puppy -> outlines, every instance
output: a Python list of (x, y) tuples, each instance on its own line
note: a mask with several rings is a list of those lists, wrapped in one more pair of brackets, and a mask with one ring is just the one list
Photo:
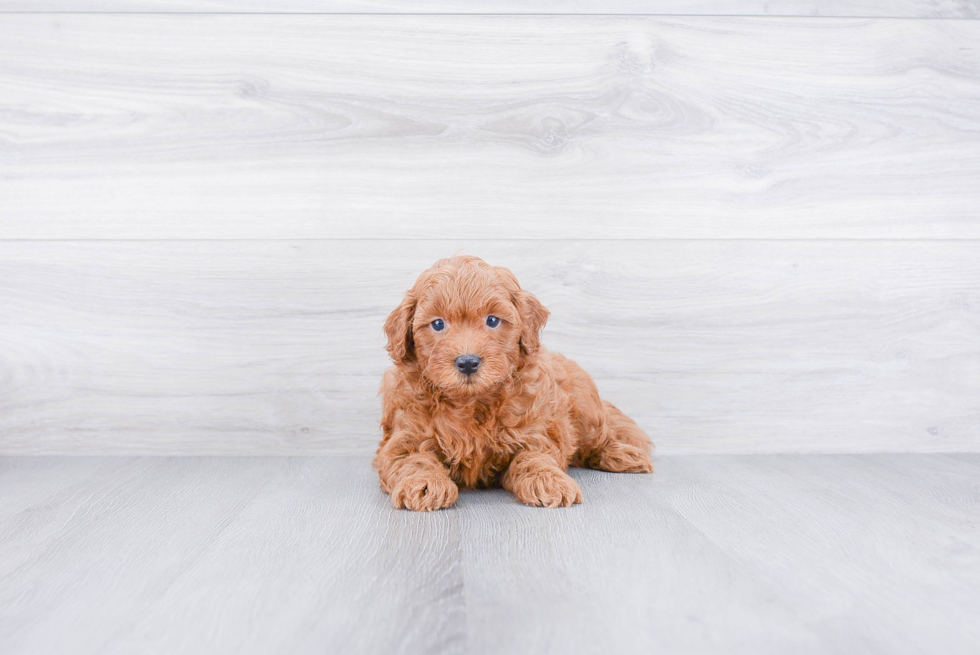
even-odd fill
[(395, 365), (386, 371), (381, 385), (383, 438), (374, 461), (382, 489), (391, 496), (395, 507), (427, 512), (452, 506), (460, 488), (503, 486), (525, 504), (553, 508), (582, 502), (579, 485), (565, 472), (570, 465), (616, 472), (652, 473), (651, 442), (637, 424), (608, 402), (601, 400), (592, 378), (575, 363), (540, 346), (539, 334), (550, 313), (532, 294), (522, 289), (514, 275), (506, 268), (492, 267), (478, 257), (460, 256), (440, 260), (422, 274), (386, 321), (387, 349)]

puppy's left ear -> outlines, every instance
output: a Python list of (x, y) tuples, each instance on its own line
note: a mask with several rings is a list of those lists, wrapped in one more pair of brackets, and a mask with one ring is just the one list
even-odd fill
[(524, 290), (519, 290), (513, 296), (522, 321), (522, 329), (520, 339), (520, 345), (523, 352), (527, 354), (532, 354), (540, 348), (540, 331), (545, 325), (550, 313), (534, 295)]
[(508, 269), (504, 267), (494, 267), (493, 269), (509, 292), (521, 319), (520, 347), (523, 354), (532, 354), (540, 348), (540, 331), (545, 325), (550, 313), (533, 294), (522, 289), (519, 284), (515, 275)]

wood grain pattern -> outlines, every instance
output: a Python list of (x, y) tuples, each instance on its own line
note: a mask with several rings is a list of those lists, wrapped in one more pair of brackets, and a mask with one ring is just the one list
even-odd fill
[(980, 2), (972, 0), (781, 0), (774, 2), (763, 0), (593, 0), (413, 0), (409, 2), (394, 0), (278, 0), (274, 3), (257, 0), (0, 0), (0, 12), (171, 12), (194, 13), (243, 12), (254, 13), (381, 13), (404, 14), (418, 13), (451, 14), (587, 14), (805, 16), (818, 17), (853, 16), (942, 18), (980, 18)]
[(594, 375), (603, 394), (639, 421), (665, 454), (692, 452), (783, 452), (980, 451), (980, 245), (976, 242), (560, 242), (399, 242), (213, 242), (0, 242), (0, 452), (7, 454), (367, 454), (378, 440), (376, 391), (386, 362), (381, 324), (422, 269), (459, 249), (509, 267), (552, 311), (544, 344), (575, 359)]
[(97, 460), (101, 468), (78, 480), (74, 469), (92, 469), (89, 458), (5, 460), (0, 468), (0, 487), (12, 470), (19, 479), (36, 478), (34, 488), (61, 488), (54, 493), (37, 495), (30, 506), (0, 519), (0, 647), (4, 653), (326, 653), (456, 653), (465, 635), (464, 604), (456, 514), (422, 516), (393, 510), (378, 488), (367, 460), (226, 459), (168, 458)]
[[(0, 461), (0, 651), (7, 653), (194, 653), (248, 655), (252, 653), (594, 653), (601, 652), (766, 653), (973, 654), (980, 640), (975, 618), (980, 609), (980, 455), (662, 456), (652, 477), (572, 470), (584, 491), (585, 504), (561, 511), (522, 507), (503, 491), (463, 492), (455, 509), (424, 515), (392, 510), (365, 458), (8, 458)], [(6, 502), (11, 488), (20, 495), (16, 508)]]
[(980, 508), (980, 461), (976, 457), (884, 456), (810, 456), (663, 457), (654, 476), (627, 476), (575, 470), (586, 499), (581, 507), (569, 512), (540, 512), (510, 503), (503, 491), (488, 499), (469, 493), (460, 507), (471, 642), (477, 653), (654, 652), (679, 653), (871, 653), (974, 652), (980, 642), (980, 631), (972, 617), (980, 607), (980, 531), (974, 517)]
[(0, 24), (0, 239), (343, 238), (797, 238), (980, 238), (980, 22), (919, 20), (463, 16), (111, 15), (7, 15)]

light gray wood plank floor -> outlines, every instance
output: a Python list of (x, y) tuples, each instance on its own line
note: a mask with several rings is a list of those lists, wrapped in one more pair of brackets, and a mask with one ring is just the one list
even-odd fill
[(7, 458), (0, 461), (0, 653), (165, 653), (680, 653), (976, 653), (980, 641), (980, 455), (786, 455), (660, 457), (653, 477), (572, 470), (584, 490), (584, 505), (552, 511), (520, 506), (504, 491), (464, 492), (455, 508), (429, 515), (395, 511), (378, 488), (367, 458)]

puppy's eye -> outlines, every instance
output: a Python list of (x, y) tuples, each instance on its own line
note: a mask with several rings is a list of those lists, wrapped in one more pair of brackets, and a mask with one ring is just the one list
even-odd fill
[(433, 331), (439, 332), (445, 330), (445, 322), (441, 319), (437, 319), (432, 321), (430, 325)]
[(491, 328), (495, 328), (499, 326), (500, 322), (500, 318), (492, 315), (488, 315), (486, 319), (486, 325)]

